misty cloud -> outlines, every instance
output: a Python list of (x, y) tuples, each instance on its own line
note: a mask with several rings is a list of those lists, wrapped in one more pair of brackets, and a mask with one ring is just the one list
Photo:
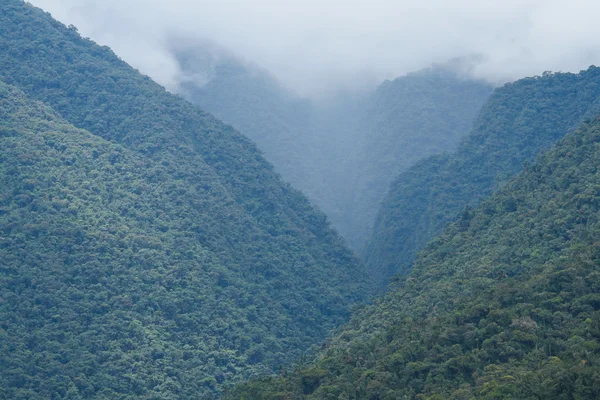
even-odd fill
[(171, 52), (173, 37), (214, 42), (247, 60), (257, 63), (271, 72), (288, 86), (305, 95), (314, 95), (328, 91), (368, 85), (456, 57), (479, 55), (481, 61), (473, 70), (474, 75), (498, 83), (546, 71), (576, 71), (600, 62), (600, 24), (595, 20), (600, 13), (600, 2), (593, 0), (453, 0), (381, 0), (359, 1), (290, 0), (286, 1), (266, 0), (103, 0), (31, 0), (34, 5), (44, 8), (64, 23), (76, 25), (82, 34), (111, 47), (124, 59), (173, 91), (182, 79), (180, 67)]

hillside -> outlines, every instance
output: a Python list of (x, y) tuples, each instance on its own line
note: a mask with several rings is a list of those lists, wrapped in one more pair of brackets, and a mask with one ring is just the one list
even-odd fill
[(531, 162), (540, 151), (548, 148), (578, 124), (584, 116), (594, 110), (600, 93), (600, 68), (592, 67), (578, 74), (545, 74), (541, 77), (526, 78), (497, 89), (481, 111), (470, 134), (463, 140), (455, 153), (440, 155), (422, 161), (401, 175), (392, 183), (379, 211), (371, 237), (364, 256), (370, 270), (382, 286), (393, 273), (405, 273), (410, 267), (416, 254), (430, 240), (440, 232), (445, 223), (454, 219), (466, 205), (473, 205), (490, 194), (510, 177), (522, 169), (524, 163)]
[(429, 156), (454, 151), (461, 140), (469, 131), (478, 113), (491, 94), (493, 88), (485, 82), (472, 80), (461, 75), (453, 64), (449, 63), (434, 66), (381, 84), (366, 102), (359, 126), (361, 142), (356, 159), (350, 167), (354, 172), (354, 179), (345, 196), (353, 200), (342, 223), (347, 225), (341, 231), (346, 233), (350, 243), (362, 252), (367, 241), (381, 202), (391, 183), (396, 177), (420, 160)]
[(351, 306), (367, 294), (363, 269), (320, 211), (315, 210), (304, 196), (284, 183), (246, 137), (135, 71), (107, 49), (80, 37), (74, 27), (65, 27), (40, 10), (18, 0), (8, 0), (0, 3), (0, 77), (7, 85), (2, 85), (0, 152), (1, 252), (2, 361), (0, 367), (2, 395), (17, 399), (76, 397), (95, 398), (210, 398), (224, 386), (257, 372), (273, 370), (295, 359), (347, 318)]
[(465, 209), (458, 221), (449, 225), (442, 234), (423, 250), (410, 273), (396, 282), (390, 293), (374, 305), (366, 307), (354, 316), (350, 324), (334, 337), (312, 365), (302, 366), (286, 375), (245, 384), (231, 394), (231, 399), (327, 399), (331, 398), (384, 399), (595, 399), (600, 396), (600, 275), (598, 269), (600, 261), (600, 120), (593, 120), (569, 135), (478, 207)]
[(466, 79), (451, 65), (439, 65), (383, 83), (374, 92), (340, 96), (319, 102), (304, 100), (284, 88), (264, 70), (244, 62), (223, 50), (206, 44), (182, 41), (171, 45), (184, 75), (179, 91), (184, 97), (225, 121), (253, 140), (284, 179), (303, 192), (328, 215), (333, 225), (357, 253), (363, 250), (381, 200), (393, 178), (423, 158), (455, 149), (461, 139), (469, 130), (478, 112), (492, 91), (492, 87), (483, 82)]
[(285, 88), (265, 70), (237, 58), (223, 49), (213, 44), (176, 39), (172, 41), (171, 50), (179, 65), (183, 76), (179, 84), (179, 93), (191, 102), (232, 126), (255, 142), (266, 158), (284, 178), (288, 182), (310, 195), (311, 184), (315, 184), (316, 170), (313, 137), (314, 129), (311, 124), (312, 105)]
[(347, 216), (353, 213), (348, 197), (354, 186), (359, 138), (358, 122), (365, 109), (361, 106), (364, 101), (361, 95), (337, 97), (321, 102), (304, 99), (287, 89), (265, 70), (241, 59), (214, 44), (182, 40), (171, 43), (171, 52), (177, 60), (183, 75), (177, 92), (183, 97), (219, 118), (253, 140), (284, 180), (303, 192), (312, 202), (325, 212), (335, 228), (346, 238), (353, 234), (345, 224)]

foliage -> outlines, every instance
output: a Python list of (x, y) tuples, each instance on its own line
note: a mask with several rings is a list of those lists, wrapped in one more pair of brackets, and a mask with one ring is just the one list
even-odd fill
[(360, 126), (363, 135), (361, 147), (355, 164), (349, 167), (354, 171), (354, 179), (347, 197), (353, 200), (343, 223), (348, 224), (344, 231), (349, 231), (350, 243), (363, 254), (381, 203), (391, 183), (397, 176), (422, 159), (433, 155), (454, 151), (460, 141), (469, 131), (478, 113), (491, 94), (492, 88), (489, 84), (464, 77), (450, 64), (438, 65), (383, 83), (367, 102)]
[(334, 337), (312, 365), (300, 367), (286, 376), (249, 382), (232, 392), (229, 398), (285, 399), (595, 399), (600, 397), (600, 242), (600, 120), (593, 120), (567, 136), (554, 148), (476, 208), (466, 208), (461, 216), (423, 250), (410, 273), (396, 282), (390, 293), (374, 305), (368, 306), (355, 315), (349, 325)]
[(186, 43), (171, 45), (185, 77), (178, 91), (186, 98), (222, 119), (255, 141), (266, 157), (286, 180), (301, 190), (330, 217), (333, 225), (357, 252), (363, 250), (379, 204), (393, 178), (424, 157), (455, 149), (462, 136), (468, 132), (479, 110), (492, 91), (487, 83), (462, 78), (450, 65), (439, 65), (381, 84), (374, 93), (338, 96), (318, 102), (303, 99), (279, 85), (275, 79), (266, 72), (204, 44)]
[(169, 45), (184, 77), (176, 89), (183, 97), (232, 126), (255, 142), (266, 158), (282, 176), (285, 180), (308, 195), (312, 194), (311, 187), (319, 184), (320, 170), (313, 141), (314, 127), (312, 123), (312, 105), (284, 87), (266, 71), (236, 58), (225, 50), (206, 43), (178, 39)]
[(482, 110), (469, 136), (464, 139), (455, 153), (436, 156), (422, 161), (398, 177), (392, 184), (382, 204), (364, 257), (369, 269), (382, 286), (393, 273), (407, 273), (418, 251), (440, 232), (445, 223), (455, 219), (466, 205), (474, 205), (487, 196), (522, 169), (524, 163), (531, 162), (540, 151), (548, 148), (562, 137), (588, 114), (595, 112), (600, 91), (600, 68), (592, 67), (578, 74), (562, 73), (548, 73), (541, 77), (526, 78), (497, 89)]
[(226, 385), (257, 372), (274, 371), (325, 338), (329, 331), (347, 318), (351, 305), (365, 297), (364, 271), (321, 212), (314, 209), (305, 197), (284, 183), (247, 138), (132, 69), (109, 50), (79, 36), (75, 29), (65, 27), (41, 11), (19, 0), (0, 2), (0, 79), (12, 86), (2, 85), (0, 100), (0, 254), (0, 297), (1, 327), (0, 398), (209, 398)]

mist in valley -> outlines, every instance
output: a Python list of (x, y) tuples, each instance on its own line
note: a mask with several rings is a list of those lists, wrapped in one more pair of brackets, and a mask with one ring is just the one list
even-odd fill
[(1, 0), (0, 5), (0, 359), (0, 398), (23, 399), (359, 399), (449, 398), (600, 399), (600, 251), (600, 67), (593, 66), (600, 58), (600, 3), (589, 0), (322, 1), (312, 0), (105, 0)]
[(237, 0), (223, 2), (149, 1), (35, 0), (34, 4), (45, 8), (64, 23), (75, 24), (83, 35), (110, 46), (125, 60), (160, 83), (229, 124), (253, 140), (286, 181), (303, 192), (327, 214), (333, 225), (359, 255), (363, 251), (380, 202), (394, 177), (427, 156), (453, 151), (470, 127), (493, 88), (523, 76), (540, 74), (547, 69), (577, 71), (600, 57), (600, 29), (589, 16), (600, 6), (577, 0), (565, 9), (561, 1), (415, 2), (341, 2), (331, 1), (249, 2)]

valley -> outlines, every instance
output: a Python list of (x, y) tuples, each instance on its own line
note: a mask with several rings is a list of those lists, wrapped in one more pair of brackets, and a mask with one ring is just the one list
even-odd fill
[[(370, 79), (310, 97), (287, 85), (281, 76), (197, 33), (165, 34), (163, 48), (174, 73), (169, 87), (140, 72), (112, 49), (83, 36), (74, 25), (65, 25), (42, 9), (21, 0), (0, 2), (0, 399), (172, 399), (230, 400), (560, 399), (600, 399), (600, 68), (593, 65), (571, 72), (547, 72), (501, 81), (492, 79), (486, 57), (457, 55), (369, 85)], [(99, 27), (111, 30), (111, 22), (98, 17)], [(80, 2), (77, 10), (89, 12), (90, 3)], [(139, 19), (157, 12), (148, 7)]]

